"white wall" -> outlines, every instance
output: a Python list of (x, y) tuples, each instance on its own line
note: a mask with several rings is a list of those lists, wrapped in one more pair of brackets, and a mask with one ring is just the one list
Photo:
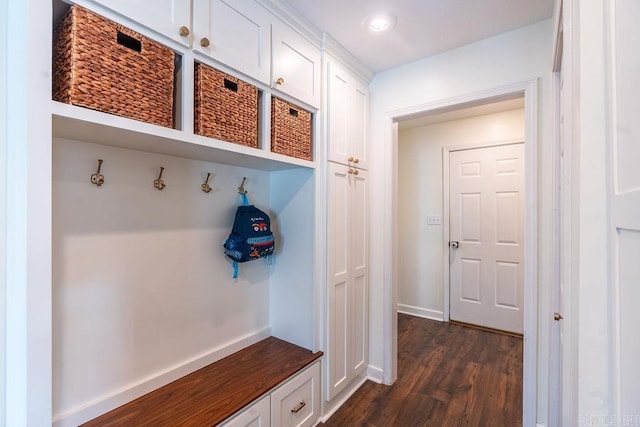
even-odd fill
[(552, 49), (552, 25), (550, 20), (490, 38), (479, 42), (376, 75), (371, 85), (371, 188), (372, 206), (383, 207), (371, 210), (371, 227), (370, 362), (374, 367), (384, 368), (386, 379), (390, 374), (390, 360), (385, 358), (385, 342), (385, 317), (391, 315), (384, 307), (391, 297), (387, 291), (394, 276), (389, 257), (385, 256), (384, 245), (393, 241), (391, 234), (393, 228), (391, 210), (393, 202), (392, 181), (394, 172), (391, 168), (393, 160), (392, 130), (389, 115), (392, 111), (462, 96), (529, 80), (536, 77), (540, 79), (539, 140), (539, 176), (538, 189), (539, 226), (538, 244), (538, 345), (537, 388), (538, 392), (537, 419), (544, 424), (547, 416), (546, 397), (548, 370), (548, 328), (551, 317), (552, 249), (552, 173), (553, 151), (550, 85)]
[[(215, 357), (216, 352), (244, 338), (268, 335), (270, 322), (269, 293), (270, 265), (264, 260), (241, 264), (239, 278), (232, 279), (232, 264), (223, 254), (222, 244), (231, 230), (236, 207), (241, 201), (236, 189), (246, 175), (250, 201), (270, 214), (270, 173), (266, 172), (81, 142), (55, 139), (53, 163), (53, 369), (54, 373), (53, 406), (54, 419), (73, 414), (87, 405), (105, 409), (111, 396), (130, 390), (181, 366)], [(106, 184), (98, 187), (90, 183), (90, 175), (95, 172), (98, 158), (105, 160), (102, 169)], [(314, 188), (301, 179), (295, 186), (278, 188), (286, 193), (281, 199), (301, 197), (308, 206), (304, 195), (296, 196), (299, 187)], [(161, 192), (152, 187), (161, 166), (165, 167), (163, 178), (167, 187)], [(208, 172), (214, 173), (209, 184), (217, 190), (207, 194), (199, 189)], [(302, 275), (301, 294), (310, 295), (310, 277)], [(311, 342), (313, 322), (308, 319), (300, 335), (311, 329), (306, 339)], [(283, 241), (296, 245), (295, 233), (288, 241), (280, 237), (280, 253)], [(296, 230), (296, 224), (287, 224), (290, 230)], [(279, 217), (272, 215), (276, 228)]]
[(443, 244), (442, 225), (427, 225), (426, 215), (443, 215), (442, 148), (479, 145), (488, 143), (524, 141), (524, 108), (503, 112), (400, 130), (398, 149), (398, 311), (439, 320), (443, 320)]
[[(6, 148), (7, 140), (6, 113), (8, 100), (5, 95), (8, 82), (6, 78), (7, 50), (7, 29), (8, 9), (7, 2), (3, 2), (0, 6), (0, 70), (2, 70), (0, 80), (0, 195), (0, 271), (4, 272), (6, 268), (6, 190), (7, 169)], [(6, 329), (6, 275), (1, 273), (0, 278), (0, 414), (6, 414), (6, 396), (5, 363), (7, 342), (5, 333)], [(6, 426), (6, 416), (0, 415), (0, 427)]]

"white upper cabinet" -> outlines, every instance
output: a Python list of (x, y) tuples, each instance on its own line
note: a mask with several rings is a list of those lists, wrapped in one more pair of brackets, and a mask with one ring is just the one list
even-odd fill
[(94, 0), (95, 2), (104, 6), (122, 15), (172, 39), (184, 45), (189, 45), (191, 30), (190, 18), (191, 16), (191, 0), (154, 0), (152, 3), (147, 0)]
[(320, 90), (321, 58), (319, 49), (298, 33), (285, 24), (275, 19), (272, 26), (272, 86), (277, 89), (316, 108), (320, 107)]
[(327, 62), (328, 107), (328, 156), (330, 161), (344, 164), (363, 169), (368, 169), (368, 141), (367, 129), (369, 109), (369, 90), (367, 85), (343, 67), (334, 59), (330, 58)]
[(193, 50), (237, 70), (266, 84), (270, 84), (270, 32), (272, 15), (265, 9), (251, 0), (193, 0), (193, 21), (194, 35)]

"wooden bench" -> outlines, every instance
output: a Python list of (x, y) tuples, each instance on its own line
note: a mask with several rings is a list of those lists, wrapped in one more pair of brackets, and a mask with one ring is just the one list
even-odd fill
[(149, 393), (88, 422), (83, 426), (213, 426), (222, 422), (314, 362), (322, 356), (322, 352), (313, 353), (300, 347), (274, 337), (270, 337)]

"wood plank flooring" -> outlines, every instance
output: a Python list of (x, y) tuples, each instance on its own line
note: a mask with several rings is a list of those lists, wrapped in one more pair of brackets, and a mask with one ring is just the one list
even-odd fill
[(361, 426), (375, 427), (390, 426), (406, 427), (417, 426), (522, 426), (522, 338), (399, 314), (398, 325), (398, 379), (391, 387), (367, 381), (324, 425), (328, 427)]

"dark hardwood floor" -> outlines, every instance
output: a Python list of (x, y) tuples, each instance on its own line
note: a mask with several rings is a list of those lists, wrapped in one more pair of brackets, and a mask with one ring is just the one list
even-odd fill
[(396, 426), (400, 427), (421, 426), (522, 426), (522, 338), (399, 314), (398, 327), (398, 379), (391, 387), (367, 381), (324, 425), (328, 427), (341, 426)]

